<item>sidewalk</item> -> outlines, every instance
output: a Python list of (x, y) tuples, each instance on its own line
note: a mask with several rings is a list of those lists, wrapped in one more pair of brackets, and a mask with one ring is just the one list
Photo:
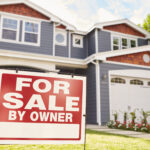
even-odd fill
[(87, 125), (86, 128), (89, 129), (97, 131), (103, 131), (107, 133), (117, 134), (129, 136), (133, 137), (142, 138), (150, 139), (150, 134), (148, 133), (139, 132), (131, 131), (116, 129), (111, 129), (105, 126), (91, 125)]

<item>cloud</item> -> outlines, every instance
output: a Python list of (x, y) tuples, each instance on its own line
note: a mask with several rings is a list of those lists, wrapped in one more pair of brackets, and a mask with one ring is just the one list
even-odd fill
[(80, 30), (86, 30), (92, 25), (98, 22), (104, 21), (113, 20), (117, 19), (118, 17), (107, 10), (103, 8), (98, 8), (97, 0), (58, 0), (37, 0), (30, 0), (33, 2), (37, 4), (51, 12), (57, 16), (65, 20), (65, 21), (72, 22), (70, 23), (74, 25)]
[[(99, 0), (37, 0), (30, 0), (33, 2), (37, 4), (51, 12), (57, 16), (74, 25), (80, 30), (86, 30), (92, 26), (94, 24), (98, 22), (101, 22), (115, 20), (123, 18), (128, 18), (132, 21), (137, 24), (142, 23), (147, 14), (150, 13), (150, 9), (149, 8), (150, 4), (150, 0), (101, 0), (101, 5), (99, 4)], [(103, 5), (105, 2), (105, 6)]]

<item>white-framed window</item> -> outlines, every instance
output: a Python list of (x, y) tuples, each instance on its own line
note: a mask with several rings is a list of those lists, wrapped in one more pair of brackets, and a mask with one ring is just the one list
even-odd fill
[(119, 50), (120, 48), (120, 41), (118, 37), (113, 37), (113, 50)]
[[(26, 19), (21, 17), (11, 16), (9, 16), (6, 14), (0, 16), (0, 40), (4, 42), (7, 42), (19, 44), (23, 44), (36, 46), (40, 46), (40, 41), (41, 21), (37, 20)], [(22, 37), (19, 36), (22, 35)], [(22, 31), (21, 29), (22, 26)], [(22, 21), (22, 25), (21, 23)]]
[(137, 39), (132, 38), (123, 36), (122, 37), (120, 36), (113, 35), (112, 38), (112, 50), (117, 50), (130, 48), (137, 47)]
[(18, 41), (19, 35), (19, 25), (20, 25), (18, 20), (14, 18), (9, 17), (1, 16), (1, 39), (5, 41), (10, 41), (14, 42)]
[(35, 45), (33, 44), (38, 45), (40, 44), (40, 23), (38, 22), (27, 21), (23, 21), (23, 32), (22, 37), (23, 43), (27, 43), (33, 45), (31, 44)]
[(83, 36), (79, 35), (73, 35), (73, 47), (76, 47), (83, 48)]
[(130, 40), (130, 47), (132, 48), (137, 46), (137, 44), (136, 40)]
[(61, 29), (56, 29), (55, 34), (55, 44), (57, 45), (66, 46), (67, 42), (67, 32), (65, 30)]
[(128, 39), (126, 38), (121, 38), (121, 48), (123, 49), (127, 49), (128, 47)]

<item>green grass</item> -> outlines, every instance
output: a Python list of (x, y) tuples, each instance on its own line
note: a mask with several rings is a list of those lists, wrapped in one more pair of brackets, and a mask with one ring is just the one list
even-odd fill
[[(139, 138), (134, 138), (126, 136), (111, 134), (103, 132), (99, 132), (95, 131), (87, 130), (87, 139), (86, 150), (150, 150), (150, 140), (143, 139)], [(84, 150), (84, 149), (83, 145), (1, 145), (0, 148), (0, 150)]]

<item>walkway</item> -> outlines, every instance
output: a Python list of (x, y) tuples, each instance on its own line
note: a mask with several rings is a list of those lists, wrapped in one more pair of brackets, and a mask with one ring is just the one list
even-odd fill
[(87, 125), (86, 128), (89, 129), (97, 131), (101, 131), (109, 133), (116, 134), (124, 135), (134, 137), (143, 138), (150, 139), (150, 134), (148, 133), (139, 132), (131, 131), (116, 129), (111, 129), (105, 126), (91, 125)]

